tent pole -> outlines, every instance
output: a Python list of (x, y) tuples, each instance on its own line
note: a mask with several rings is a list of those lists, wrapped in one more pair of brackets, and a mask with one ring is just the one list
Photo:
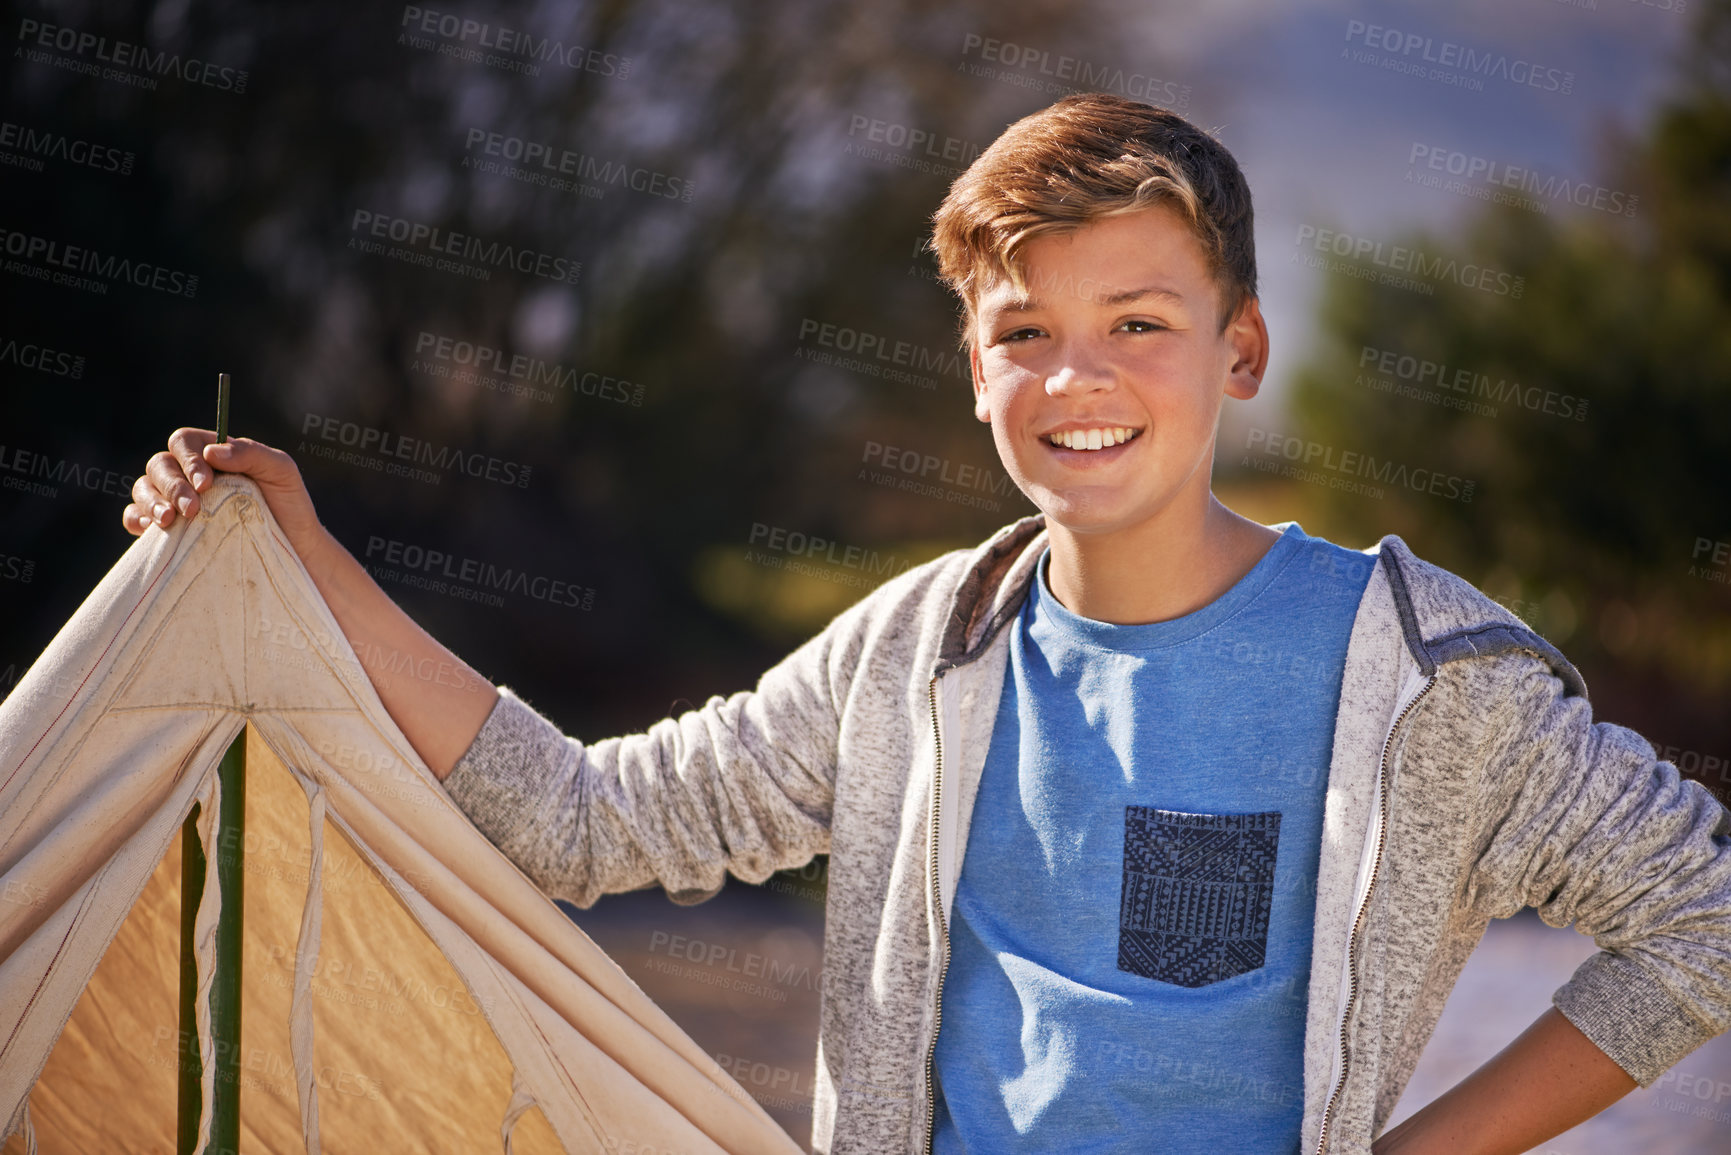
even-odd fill
[(195, 801), (182, 829), (182, 870), (180, 912), (179, 1024), (177, 1047), (178, 1094), (176, 1155), (192, 1155), (201, 1111), (200, 1079), (202, 1068), (197, 1039), (195, 1012), (197, 973), (194, 943), (194, 926), (207, 865), (196, 827), (201, 805)]
[[(219, 767), (220, 797), (216, 836), (218, 884), (220, 899), (211, 1000), (211, 1024), (216, 1068), (210, 1136), (204, 1155), (237, 1155), (239, 1135), (241, 1013), (244, 879), (245, 733), (244, 727), (224, 754)], [(201, 1112), (200, 1063), (195, 1017), (197, 978), (193, 931), (208, 865), (196, 832), (197, 803), (182, 831), (183, 864), (181, 913), (180, 1036), (177, 1155), (193, 1155)]]
[(217, 1079), (209, 1148), (210, 1155), (239, 1155), (241, 1010), (243, 927), (243, 880), (246, 730), (244, 726), (222, 759), (219, 770), (221, 783), (218, 840), (218, 882), (221, 906), (216, 931), (216, 956), (211, 1012)]
[[(215, 1068), (211, 1125), (205, 1155), (238, 1155), (240, 1079), (246, 729), (244, 725), (223, 755), (218, 770), (220, 788), (216, 835), (219, 902), (210, 1013)], [(199, 805), (196, 801), (182, 829), (181, 945), (177, 1131), (176, 1155), (194, 1155), (202, 1107), (201, 1066), (196, 1027), (197, 972), (194, 930), (208, 865), (197, 832)], [(219, 373), (216, 441), (226, 443), (230, 397), (230, 376)]]

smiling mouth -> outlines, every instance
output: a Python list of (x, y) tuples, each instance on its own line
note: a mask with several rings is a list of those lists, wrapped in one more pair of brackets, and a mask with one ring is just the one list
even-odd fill
[(1047, 439), (1052, 445), (1077, 450), (1097, 450), (1124, 443), (1140, 435), (1141, 430), (1129, 427), (1094, 427), (1096, 428), (1062, 431), (1048, 435)]

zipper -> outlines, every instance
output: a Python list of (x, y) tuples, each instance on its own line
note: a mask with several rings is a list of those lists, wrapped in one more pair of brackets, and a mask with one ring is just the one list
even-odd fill
[(1339, 1055), (1340, 1072), (1328, 1099), (1319, 1132), (1315, 1155), (1322, 1155), (1326, 1151), (1332, 1116), (1347, 1079), (1350, 1065), (1349, 1024), (1357, 1000), (1359, 987), (1357, 961), (1358, 938), (1377, 880), (1386, 839), (1388, 820), (1388, 766), (1390, 754), (1400, 725), (1436, 682), (1435, 673), (1428, 676), (1423, 686), (1407, 702), (1393, 722), (1384, 743), (1378, 773), (1379, 822), (1369, 883), (1356, 913), (1348, 943), (1347, 962), (1350, 991), (1340, 1021)]
[(938, 674), (931, 677), (928, 689), (936, 753), (932, 799), (929, 823), (931, 848), (929, 857), (931, 897), (937, 917), (942, 953), (935, 996), (933, 1029), (925, 1063), (925, 1072), (928, 1119), (924, 1149), (925, 1155), (931, 1155), (935, 1138), (935, 1049), (941, 1022), (942, 991), (950, 959), (950, 945), (945, 914), (942, 905), (939, 866), (939, 822), (943, 772), (942, 749), (936, 693)]

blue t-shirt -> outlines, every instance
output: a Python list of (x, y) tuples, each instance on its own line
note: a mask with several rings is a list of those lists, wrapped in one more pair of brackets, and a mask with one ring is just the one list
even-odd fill
[(973, 815), (950, 924), (952, 950), (936, 1052), (936, 1155), (1032, 1152), (1293, 1153), (1299, 1144), (1303, 1091), (1302, 1056), (1323, 806), (1348, 635), (1375, 560), (1285, 525), (1277, 543), (1239, 582), (1203, 609), (1170, 621), (1120, 626), (1080, 617), (1063, 607), (1048, 589), (1045, 554), (1010, 640), (1009, 666)]

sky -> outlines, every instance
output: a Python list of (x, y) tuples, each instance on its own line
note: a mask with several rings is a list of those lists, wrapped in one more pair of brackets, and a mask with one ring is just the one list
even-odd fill
[[(1128, 5), (1126, 43), (1141, 43), (1194, 90), (1186, 115), (1219, 135), (1242, 164), (1256, 200), (1260, 290), (1274, 350), (1265, 395), (1280, 396), (1304, 358), (1323, 277), (1334, 276), (1295, 262), (1300, 227), (1329, 228), (1374, 241), (1389, 241), (1417, 226), (1444, 232), (1483, 202), (1458, 193), (1408, 182), (1432, 156), (1440, 157), (1442, 184), (1452, 180), (1446, 166), (1471, 158), (1606, 187), (1603, 205), (1622, 190), (1603, 175), (1602, 154), (1606, 130), (1639, 131), (1674, 84), (1676, 58), (1689, 30), (1689, 14), (1634, 0), (1470, 0), (1464, 3), (1351, 3), (1328, 0), (1280, 5), (1227, 0), (1154, 13)], [(1537, 69), (1536, 85), (1485, 77), (1480, 91), (1430, 78), (1431, 62), (1462, 51), (1506, 60), (1510, 75)], [(1599, 212), (1551, 198), (1551, 216)], [(1427, 69), (1421, 77), (1386, 68), (1385, 63)]]

